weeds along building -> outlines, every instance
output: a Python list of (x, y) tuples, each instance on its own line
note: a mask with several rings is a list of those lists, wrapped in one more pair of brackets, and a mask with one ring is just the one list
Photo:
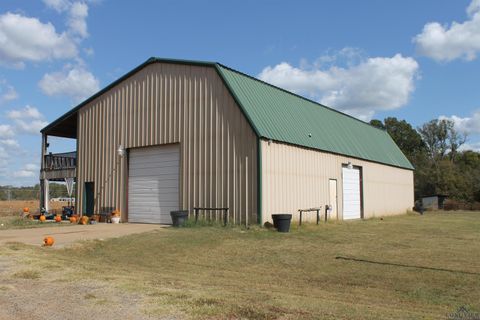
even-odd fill
[[(296, 213), (298, 209), (331, 205), (330, 219), (353, 219), (406, 213), (413, 205), (413, 167), (387, 133), (359, 120), (234, 70), (218, 63), (151, 58), (42, 129), (41, 204), (48, 204), (48, 181), (76, 178), (76, 209), (78, 213), (90, 215), (114, 209), (120, 209), (123, 222), (171, 223), (169, 211), (181, 209), (191, 210), (195, 207), (229, 207), (229, 221), (240, 224), (251, 224), (268, 221), (273, 213)], [(48, 136), (55, 136), (76, 139), (76, 152), (49, 154)]]

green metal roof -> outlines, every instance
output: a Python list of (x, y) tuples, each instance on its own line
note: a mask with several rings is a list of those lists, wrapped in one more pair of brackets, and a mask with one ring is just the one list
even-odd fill
[(219, 64), (217, 64), (217, 69), (237, 101), (243, 109), (255, 130), (260, 137), (273, 140), (367, 160), (408, 169), (414, 168), (386, 131), (374, 127), (357, 119), (249, 76)]

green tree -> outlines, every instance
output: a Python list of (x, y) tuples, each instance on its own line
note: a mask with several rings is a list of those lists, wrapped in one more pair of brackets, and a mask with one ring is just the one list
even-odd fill
[(380, 129), (384, 130), (386, 129), (382, 121), (377, 119), (372, 119), (370, 122), (371, 125)]
[(383, 122), (379, 120), (374, 120), (370, 121), (370, 124), (378, 128), (386, 130), (415, 168), (415, 194), (417, 198), (427, 192), (433, 192), (434, 186), (427, 178), (430, 173), (428, 169), (426, 150), (426, 146), (422, 139), (421, 135), (417, 132), (413, 126), (404, 120), (399, 120), (394, 117), (386, 117)]
[(384, 125), (387, 131), (392, 138), (409, 160), (415, 165), (419, 164), (419, 158), (423, 157), (426, 151), (425, 144), (422, 139), (420, 135), (409, 123), (404, 120), (399, 120), (394, 117), (389, 117), (384, 120)]
[(459, 148), (466, 142), (467, 136), (461, 133), (455, 129), (453, 121), (445, 119), (434, 119), (424, 124), (418, 128), (420, 134), (424, 142), (431, 160), (440, 160), (445, 158), (449, 151), (449, 158), (453, 161), (458, 152)]

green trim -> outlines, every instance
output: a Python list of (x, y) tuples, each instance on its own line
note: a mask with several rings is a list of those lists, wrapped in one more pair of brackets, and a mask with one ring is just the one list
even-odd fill
[(258, 129), (248, 113), (247, 113), (246, 109), (241, 102), (235, 91), (227, 80), (225, 75), (221, 67), (224, 67), (220, 64), (216, 63), (215, 65), (215, 69), (216, 69), (222, 81), (227, 88), (229, 92), (232, 96), (238, 106), (239, 106), (242, 113), (245, 117), (254, 131), (258, 139), (262, 138)]
[(259, 137), (257, 140), (257, 207), (258, 213), (257, 217), (258, 221), (257, 221), (259, 225), (262, 225), (263, 214), (262, 213), (262, 175), (263, 169), (262, 156), (261, 141), (262, 141)]

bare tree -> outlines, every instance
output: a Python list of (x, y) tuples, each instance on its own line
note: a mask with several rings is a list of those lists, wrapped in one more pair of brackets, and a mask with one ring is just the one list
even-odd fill
[(431, 160), (440, 160), (445, 158), (449, 151), (449, 158), (453, 161), (457, 154), (459, 149), (467, 140), (467, 135), (456, 130), (452, 120), (442, 119), (443, 120), (435, 119), (423, 124), (418, 130), (427, 148), (427, 150)]

